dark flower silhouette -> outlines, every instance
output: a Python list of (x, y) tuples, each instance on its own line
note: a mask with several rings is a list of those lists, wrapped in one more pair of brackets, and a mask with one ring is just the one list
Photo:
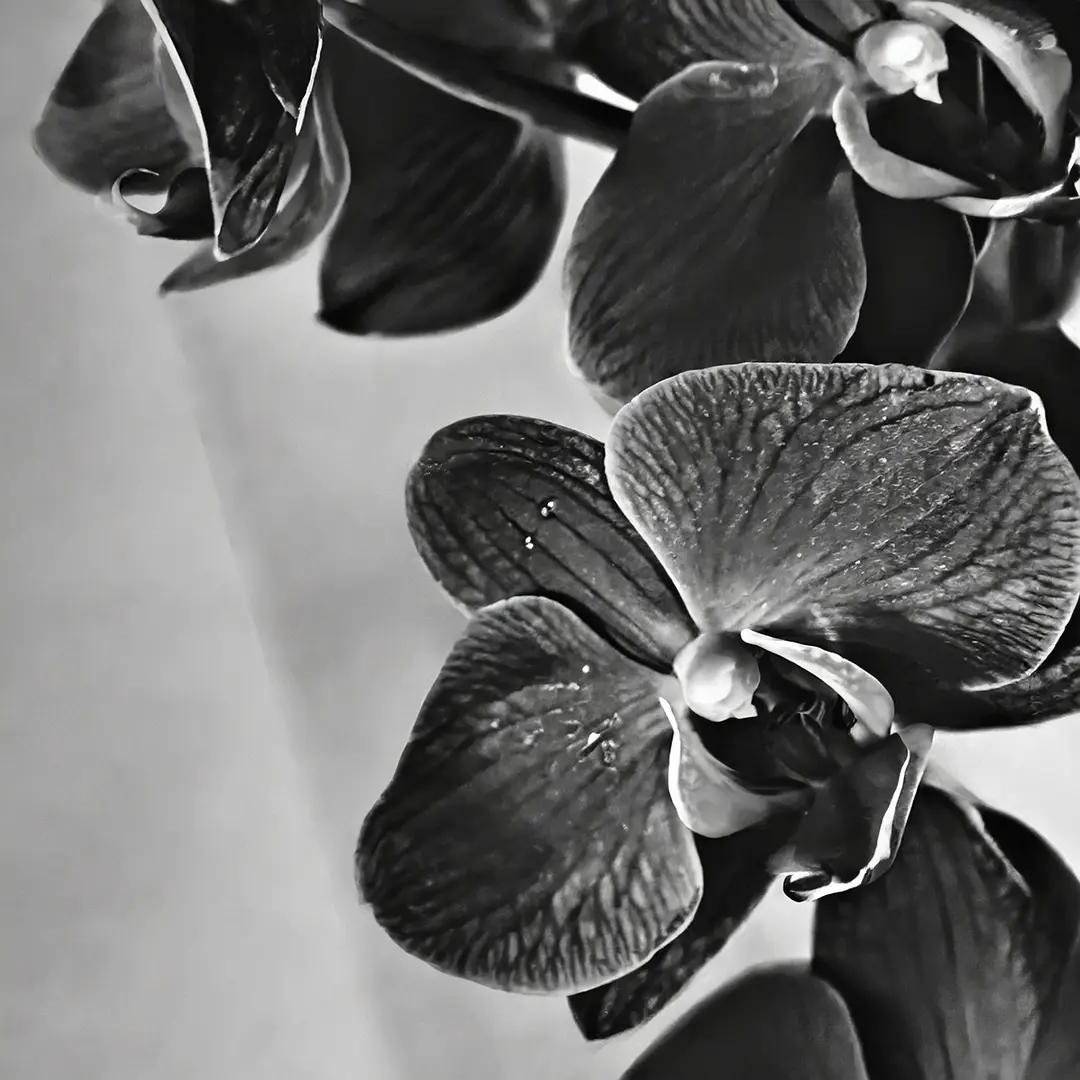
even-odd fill
[(925, 786), (913, 807), (905, 844), (887, 878), (854, 893), (824, 901), (817, 907), (812, 971), (792, 967), (756, 971), (707, 1001), (662, 1038), (627, 1072), (625, 1080), (693, 1080), (719, 1073), (730, 1080), (802, 1080), (951, 1080), (958, 1077), (1027, 1080), (1072, 1080), (1080, 1067), (1080, 1037), (1075, 1020), (1080, 1002), (1080, 883), (1043, 839), (1012, 817), (966, 804)]
[[(533, 124), (454, 98), (381, 57), (324, 22), (321, 0), (108, 0), (61, 76), (35, 133), (38, 152), (61, 176), (86, 190), (107, 195), (144, 234), (205, 243), (165, 281), (165, 291), (196, 288), (279, 265), (326, 235), (320, 278), (323, 322), (352, 333), (410, 334), (457, 328), (497, 315), (528, 293), (548, 261), (564, 212), (564, 168), (559, 141)], [(415, 0), (364, 6), (388, 11), (416, 31), (502, 55), (521, 56), (540, 66), (547, 31), (533, 10), (507, 0), (446, 4)], [(164, 198), (164, 205), (150, 213), (139, 198), (152, 193)]]
[(685, 2), (580, 0), (564, 28), (560, 47), (623, 92), (641, 100), (628, 137), (577, 221), (568, 266), (571, 359), (588, 382), (617, 403), (676, 371), (726, 362), (782, 360), (797, 353), (813, 360), (927, 362), (952, 330), (967, 304), (975, 259), (993, 219), (1026, 215), (1068, 221), (1076, 215), (1075, 102), (1068, 48), (1076, 45), (1076, 14), (1069, 3), (1028, 4), (1003, 0), (822, 0), (812, 4), (775, 0), (692, 0)]
[(993, 380), (898, 367), (795, 364), (730, 366), (682, 374), (645, 392), (618, 414), (606, 445), (554, 425), (515, 417), (484, 417), (451, 425), (433, 438), (409, 480), (408, 520), (431, 574), (474, 616), (427, 698), (391, 785), (365, 822), (358, 848), (358, 881), (379, 922), (404, 948), (447, 971), (506, 989), (575, 993), (574, 1010), (587, 1034), (597, 1038), (640, 1022), (661, 1007), (726, 940), (777, 873), (796, 900), (826, 896), (876, 880), (894, 860), (935, 727), (967, 726), (933, 696), (974, 696), (1027, 676), (1047, 657), (1074, 608), (1080, 581), (1078, 478), (1049, 438), (1036, 398)]

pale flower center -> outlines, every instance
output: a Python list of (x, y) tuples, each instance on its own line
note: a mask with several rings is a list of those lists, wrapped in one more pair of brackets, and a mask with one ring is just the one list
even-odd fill
[(706, 633), (696, 638), (683, 648), (674, 659), (673, 668), (687, 706), (701, 717), (715, 721), (756, 716), (757, 711), (751, 700), (760, 683), (760, 672), (753, 654), (735, 636)]
[(937, 102), (941, 100), (937, 85), (938, 76), (949, 67), (947, 51), (942, 35), (930, 25), (901, 20), (876, 24), (867, 29), (855, 45), (856, 58), (871, 81), (889, 94), (897, 95), (912, 91), (924, 99)]

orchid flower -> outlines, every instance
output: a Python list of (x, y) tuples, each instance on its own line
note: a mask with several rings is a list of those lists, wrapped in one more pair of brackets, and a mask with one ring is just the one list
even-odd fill
[(568, 264), (571, 363), (599, 394), (619, 404), (666, 375), (723, 362), (782, 360), (797, 353), (815, 361), (927, 363), (955, 325), (969, 298), (973, 266), (993, 220), (1026, 216), (1071, 221), (1077, 214), (1076, 96), (1068, 47), (1080, 45), (1074, 6), (1059, 0), (896, 0), (695, 0), (675, 2), (579, 0), (562, 30), (561, 49), (639, 103), (628, 136), (576, 222)]
[(915, 801), (904, 846), (888, 876), (874, 885), (817, 907), (812, 969), (760, 969), (714, 996), (663, 1037), (626, 1073), (625, 1080), (694, 1080), (716, 1074), (731, 1080), (803, 1080), (945, 1080), (1007, 1077), (1011, 1080), (1073, 1080), (1080, 1068), (1080, 883), (1042, 838), (1008, 815), (954, 801), (940, 791), (925, 789)]
[[(321, 0), (107, 0), (56, 85), (34, 136), (39, 153), (62, 178), (103, 197), (146, 235), (203, 242), (164, 283), (163, 291), (195, 289), (279, 265), (325, 237), (320, 276), (322, 321), (349, 333), (409, 334), (454, 329), (496, 316), (529, 292), (548, 261), (564, 213), (564, 170), (560, 140), (524, 120), (499, 114), (445, 94), (359, 44), (337, 27), (324, 24)], [(538, 16), (504, 0), (445, 3), (397, 0), (363, 8), (387, 9), (414, 29), (486, 50), (537, 57), (546, 34)], [(165, 203), (152, 212), (143, 200), (149, 196)]]
[(935, 728), (954, 726), (924, 689), (957, 696), (988, 692), (1031, 674), (1051, 651), (1074, 609), (1080, 587), (1080, 480), (1048, 436), (1037, 397), (993, 380), (890, 365), (732, 365), (682, 374), (651, 388), (620, 411), (605, 445), (577, 432), (521, 417), (486, 417), (455, 423), (434, 436), (410, 477), (407, 506), (414, 540), (432, 575), (473, 617), (428, 695), (394, 777), (363, 826), (357, 853), (358, 882), (378, 921), (404, 949), (451, 973), (508, 990), (567, 993), (585, 1033), (597, 1038), (639, 1023), (665, 1004), (726, 940), (778, 874), (793, 899), (817, 899), (876, 881), (895, 859)]

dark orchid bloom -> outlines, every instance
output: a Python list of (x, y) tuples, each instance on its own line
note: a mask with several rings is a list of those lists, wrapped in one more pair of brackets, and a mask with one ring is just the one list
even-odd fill
[(640, 100), (629, 135), (577, 221), (568, 266), (571, 359), (588, 382), (616, 403), (678, 371), (724, 362), (781, 360), (797, 353), (813, 360), (927, 362), (954, 327), (968, 300), (975, 257), (992, 219), (1025, 216), (1068, 219), (1076, 216), (1076, 120), (1070, 111), (1073, 66), (1065, 46), (1077, 45), (1075, 6), (1065, 0), (814, 0), (695, 0), (675, 2), (579, 0), (563, 30), (561, 48), (617, 89)]
[(625, 1080), (696, 1080), (717, 1075), (729, 1080), (984, 1080), (1076, 1080), (1080, 1065), (1080, 883), (1044, 840), (1014, 818), (954, 801), (940, 791), (924, 788), (913, 807), (905, 843), (888, 877), (858, 892), (824, 901), (817, 907), (812, 971), (787, 968), (757, 971), (712, 998), (656, 1043), (627, 1073)]
[(791, 364), (730, 366), (685, 373), (644, 392), (618, 414), (606, 444), (542, 421), (490, 416), (454, 424), (435, 435), (410, 477), (407, 512), (418, 550), (437, 581), (474, 616), (429, 694), (393, 780), (363, 826), (357, 854), (359, 884), (378, 921), (404, 948), (444, 970), (504, 989), (570, 993), (577, 1021), (589, 1037), (605, 1037), (652, 1016), (722, 945), (778, 874), (793, 899), (820, 898), (874, 881), (894, 860), (935, 727), (954, 727), (952, 715), (926, 704), (926, 687), (960, 697), (1023, 679), (1045, 659), (1073, 610), (1080, 587), (1080, 483), (1046, 432), (1040, 405), (1028, 392), (990, 380), (895, 366)]
[[(321, 272), (322, 319), (337, 329), (357, 333), (416, 333), (456, 328), (494, 316), (518, 301), (533, 286), (549, 258), (564, 212), (564, 169), (559, 142), (535, 126), (452, 97), (382, 58), (323, 21), (321, 0), (108, 0), (61, 76), (36, 131), (37, 150), (62, 177), (89, 191), (104, 194), (145, 234), (204, 243), (164, 284), (165, 291), (197, 288), (281, 264), (325, 235)], [(362, 9), (387, 10), (415, 29), (503, 54), (535, 55), (548, 35), (532, 8), (506, 0), (385, 0)], [(155, 213), (141, 207), (147, 194), (165, 202)]]

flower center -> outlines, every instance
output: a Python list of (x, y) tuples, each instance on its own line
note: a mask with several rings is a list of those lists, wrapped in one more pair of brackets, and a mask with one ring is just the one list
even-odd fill
[(949, 59), (945, 43), (940, 33), (931, 26), (903, 20), (878, 23), (868, 28), (857, 41), (854, 55), (873, 84), (894, 96), (912, 91), (928, 101), (941, 102), (937, 82), (938, 76), (949, 68)]
[(753, 717), (757, 711), (751, 700), (761, 681), (758, 665), (749, 649), (731, 635), (706, 633), (696, 638), (683, 648), (672, 663), (686, 704), (697, 715), (712, 721)]

